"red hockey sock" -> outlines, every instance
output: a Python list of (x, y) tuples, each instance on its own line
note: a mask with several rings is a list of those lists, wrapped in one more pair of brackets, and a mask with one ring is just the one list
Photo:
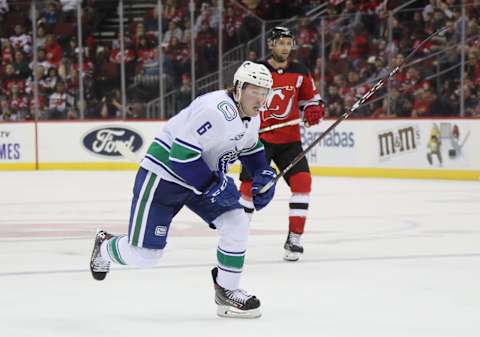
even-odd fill
[(252, 185), (252, 181), (242, 181), (240, 187), (240, 192), (242, 197), (246, 200), (252, 201), (252, 190), (251, 192)]
[(294, 216), (290, 216), (289, 219), (289, 231), (295, 233), (299, 234), (303, 234), (306, 220), (306, 217)]

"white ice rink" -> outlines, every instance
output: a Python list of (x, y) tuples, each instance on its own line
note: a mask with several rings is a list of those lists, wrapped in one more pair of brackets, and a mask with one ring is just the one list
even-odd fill
[(263, 317), (255, 320), (230, 320), (216, 317), (210, 269), (216, 262), (216, 234), (186, 209), (175, 220), (162, 264), (153, 270), (137, 270), (119, 267), (113, 269), (104, 282), (93, 281), (87, 266), (97, 225), (115, 233), (126, 233), (131, 189), (135, 172), (0, 172), (0, 337), (77, 337), (118, 336), (199, 337), (291, 336), (340, 337), (480, 337), (480, 182), (468, 182), (334, 178), (315, 178), (304, 244), (306, 253), (300, 263), (282, 262), (282, 246), (287, 232), (288, 192), (283, 181), (279, 186), (274, 203), (254, 217), (242, 283), (242, 287), (258, 296), (262, 303)]

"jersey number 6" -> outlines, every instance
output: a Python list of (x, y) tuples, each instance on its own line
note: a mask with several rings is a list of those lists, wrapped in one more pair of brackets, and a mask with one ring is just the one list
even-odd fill
[(205, 123), (196, 130), (199, 135), (203, 135), (206, 131), (212, 127), (211, 123), (209, 122), (207, 122)]

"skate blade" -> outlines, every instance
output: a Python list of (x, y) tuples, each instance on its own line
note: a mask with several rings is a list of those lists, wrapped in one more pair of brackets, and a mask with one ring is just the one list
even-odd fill
[(218, 305), (217, 308), (217, 315), (221, 317), (232, 318), (242, 318), (247, 319), (258, 318), (262, 315), (259, 308), (248, 310), (241, 310), (234, 308), (230, 306), (226, 306)]
[(283, 259), (286, 261), (295, 262), (293, 261), (298, 261), (300, 257), (301, 253), (297, 252), (293, 252), (286, 250), (285, 251)]

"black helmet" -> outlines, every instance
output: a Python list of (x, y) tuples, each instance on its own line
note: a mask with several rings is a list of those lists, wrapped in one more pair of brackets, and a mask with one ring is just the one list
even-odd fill
[(277, 39), (283, 37), (290, 38), (293, 40), (295, 40), (294, 36), (291, 31), (287, 28), (282, 26), (275, 26), (271, 31), (268, 37), (268, 41), (270, 41), (272, 42)]

